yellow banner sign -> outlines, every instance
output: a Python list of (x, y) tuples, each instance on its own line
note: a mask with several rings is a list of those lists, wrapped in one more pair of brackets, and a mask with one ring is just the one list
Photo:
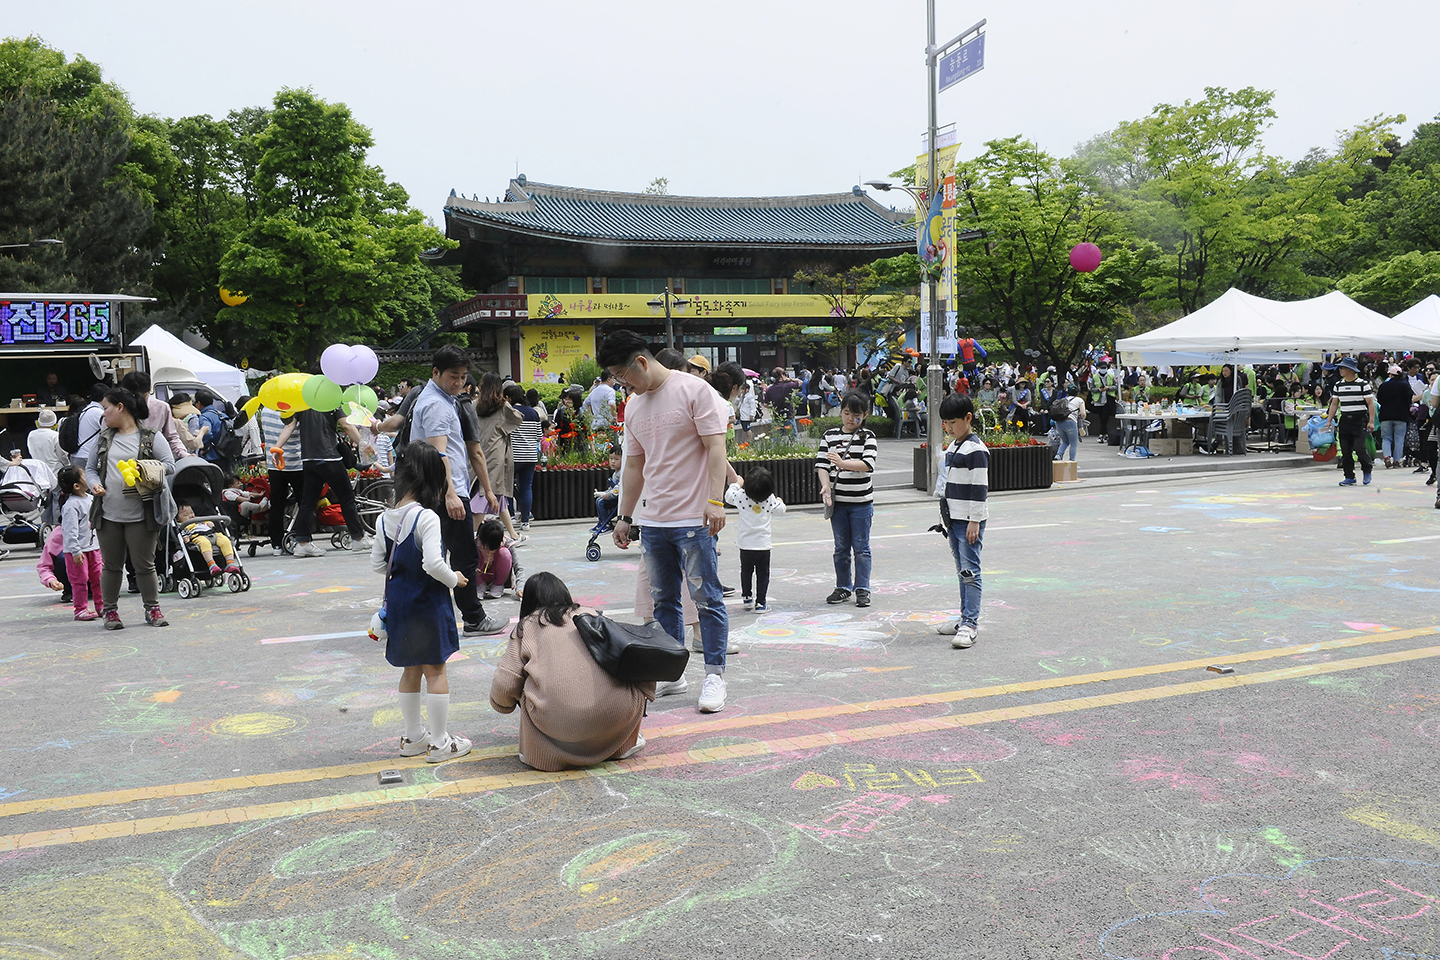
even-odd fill
[[(595, 354), (595, 329), (593, 325), (554, 326), (550, 325), (521, 325), (521, 367), (519, 381), (524, 382), (558, 382), (560, 374), (567, 372), (576, 360), (593, 358)], [(532, 296), (532, 301), (541, 298)]]
[[(824, 318), (836, 316), (837, 306), (824, 296), (803, 294), (787, 295), (763, 294), (730, 296), (685, 294), (679, 298), (687, 302), (682, 306), (672, 306), (671, 314), (673, 318), (723, 321), (732, 318)], [(658, 298), (642, 294), (608, 294), (586, 295), (545, 294), (528, 296), (528, 311), (532, 322), (549, 323), (581, 322), (592, 323), (613, 318), (664, 319), (664, 305), (651, 305), (650, 300)], [(874, 315), (875, 297), (861, 306), (860, 315)], [(851, 310), (851, 297), (845, 297), (845, 310)]]
[[(944, 178), (952, 174), (960, 145), (959, 143), (938, 149), (936, 153), (938, 176), (943, 183)], [(928, 194), (929, 172), (929, 161), (928, 154), (923, 154), (917, 157), (916, 165), (915, 186), (917, 190)]]

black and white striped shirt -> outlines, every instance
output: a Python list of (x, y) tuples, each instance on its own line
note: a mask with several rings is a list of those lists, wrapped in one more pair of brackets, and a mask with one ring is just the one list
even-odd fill
[(1341, 415), (1355, 413), (1368, 414), (1367, 400), (1373, 397), (1373, 391), (1368, 381), (1358, 377), (1349, 382), (1342, 380), (1334, 385), (1331, 396), (1339, 400), (1339, 411)]
[(951, 443), (945, 453), (945, 497), (950, 518), (953, 523), (988, 520), (988, 449), (973, 431), (961, 441)]
[[(860, 504), (873, 502), (873, 475), (878, 459), (878, 443), (874, 433), (862, 427), (852, 434), (844, 433), (840, 427), (830, 428), (822, 439), (817, 453), (816, 468), (829, 472), (832, 492), (832, 502), (836, 504)], [(862, 460), (868, 466), (867, 471), (852, 471), (834, 468), (827, 457), (832, 450), (838, 453), (842, 460)]]

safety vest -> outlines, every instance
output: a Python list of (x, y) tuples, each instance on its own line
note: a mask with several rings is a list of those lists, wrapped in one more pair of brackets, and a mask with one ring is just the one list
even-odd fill
[(1116, 381), (1113, 371), (1102, 372), (1093, 373), (1090, 382), (1091, 401), (1100, 406), (1107, 402), (1108, 396), (1113, 389)]

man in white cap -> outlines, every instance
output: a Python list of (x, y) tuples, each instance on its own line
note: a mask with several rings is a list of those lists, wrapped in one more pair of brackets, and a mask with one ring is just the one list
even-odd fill
[[(57, 476), (61, 469), (70, 465), (70, 456), (60, 448), (57, 426), (58, 418), (54, 410), (42, 406), (37, 417), (36, 426), (27, 436), (26, 445), (30, 457), (44, 463)], [(52, 496), (47, 504), (45, 521), (51, 523), (57, 523), (59, 518), (58, 496)]]
[(1327, 419), (1334, 420), (1338, 409), (1339, 416), (1336, 432), (1340, 447), (1345, 478), (1340, 482), (1340, 486), (1355, 486), (1354, 460), (1357, 453), (1360, 459), (1364, 485), (1371, 484), (1373, 459), (1365, 444), (1365, 435), (1374, 430), (1376, 413), (1375, 397), (1368, 381), (1359, 377), (1359, 364), (1351, 357), (1344, 357), (1338, 364), (1341, 379), (1332, 387), (1332, 398), (1326, 415)]

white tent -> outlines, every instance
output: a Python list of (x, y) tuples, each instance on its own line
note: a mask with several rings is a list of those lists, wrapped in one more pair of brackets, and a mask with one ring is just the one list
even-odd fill
[(1319, 359), (1324, 352), (1353, 353), (1380, 350), (1440, 350), (1440, 329), (1432, 330), (1390, 319), (1357, 303), (1338, 291), (1313, 299), (1288, 302), (1272, 301), (1231, 289), (1210, 304), (1162, 328), (1116, 342), (1122, 364), (1206, 365), (1224, 362), (1255, 363), (1296, 363)]
[(1440, 334), (1440, 297), (1432, 294), (1396, 316), (1394, 320), (1425, 331), (1432, 334)]
[[(214, 359), (185, 343), (158, 325), (154, 325), (130, 342), (146, 347), (152, 378), (159, 381), (165, 378), (155, 376), (165, 368), (173, 368), (193, 374), (195, 379), (206, 385), (233, 403), (248, 393), (244, 373), (241, 369)], [(185, 379), (171, 374), (172, 379)]]

